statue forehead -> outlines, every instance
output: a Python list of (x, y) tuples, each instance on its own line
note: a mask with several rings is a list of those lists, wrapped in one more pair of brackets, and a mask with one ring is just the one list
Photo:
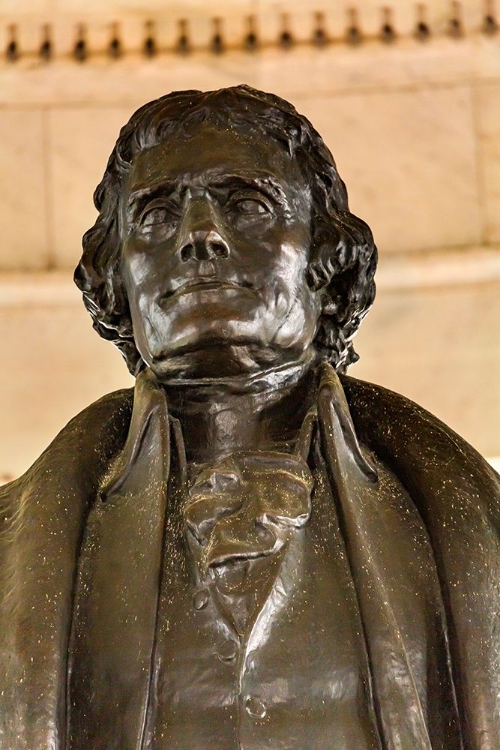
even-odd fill
[(270, 135), (266, 138), (260, 133), (253, 132), (251, 128), (227, 128), (215, 126), (206, 121), (187, 132), (172, 133), (162, 142), (137, 154), (133, 160), (127, 182), (130, 190), (136, 190), (164, 180), (177, 181), (203, 175), (217, 175), (246, 173), (250, 175), (254, 173), (262, 177), (268, 174), (284, 185), (304, 187), (305, 181), (296, 161), (290, 157), (283, 144)]

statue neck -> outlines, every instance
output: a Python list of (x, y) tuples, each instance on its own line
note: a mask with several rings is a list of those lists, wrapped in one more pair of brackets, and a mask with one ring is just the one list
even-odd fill
[(287, 450), (296, 439), (306, 413), (314, 398), (315, 388), (314, 358), (310, 355), (302, 361), (267, 370), (252, 376), (231, 378), (182, 381), (171, 381), (164, 385), (168, 398), (170, 413), (181, 422), (188, 464), (212, 462), (235, 451), (248, 450)]

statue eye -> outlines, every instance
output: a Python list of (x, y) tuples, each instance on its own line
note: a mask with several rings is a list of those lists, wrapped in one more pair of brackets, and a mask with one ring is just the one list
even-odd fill
[(242, 198), (233, 202), (231, 206), (232, 210), (240, 214), (247, 215), (266, 214), (271, 213), (270, 207), (264, 202), (266, 201), (255, 198)]
[(152, 227), (160, 225), (171, 224), (175, 223), (178, 219), (173, 212), (164, 206), (156, 206), (144, 211), (140, 219), (139, 223), (142, 228)]

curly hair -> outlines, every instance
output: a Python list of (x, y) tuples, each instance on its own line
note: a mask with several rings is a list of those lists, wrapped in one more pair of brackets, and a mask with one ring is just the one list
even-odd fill
[(312, 239), (307, 281), (313, 289), (322, 291), (322, 308), (314, 343), (321, 356), (341, 372), (358, 359), (351, 341), (373, 302), (375, 294), (374, 276), (377, 262), (377, 252), (371, 231), (366, 223), (349, 212), (346, 188), (337, 171), (332, 155), (311, 123), (290, 104), (277, 96), (243, 85), (209, 92), (190, 90), (171, 93), (145, 105), (135, 112), (122, 130), (108, 162), (104, 175), (94, 194), (94, 203), (99, 213), (95, 225), (83, 236), (83, 254), (75, 272), (75, 283), (82, 292), (84, 303), (93, 320), (93, 327), (102, 337), (113, 342), (122, 353), (132, 374), (136, 375), (145, 365), (135, 345), (127, 296), (120, 271), (121, 247), (118, 213), (122, 184), (136, 155), (207, 119), (216, 126), (248, 130), (274, 140), (296, 161), (312, 191)]

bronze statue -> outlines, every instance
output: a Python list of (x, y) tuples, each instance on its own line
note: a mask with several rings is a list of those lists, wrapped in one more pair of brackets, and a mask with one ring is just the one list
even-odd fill
[(498, 476), (474, 450), (438, 420), (402, 396), (343, 374), (356, 357), (351, 339), (373, 301), (376, 251), (369, 227), (349, 212), (346, 191), (328, 149), (310, 123), (281, 98), (243, 86), (212, 92), (177, 92), (143, 106), (123, 129), (95, 195), (99, 218), (84, 238), (84, 252), (75, 277), (98, 333), (119, 347), (136, 379), (136, 388), (107, 395), (73, 419), (26, 474), (0, 491), (0, 745), (3, 750), (498, 750), (500, 746), (500, 489)]

